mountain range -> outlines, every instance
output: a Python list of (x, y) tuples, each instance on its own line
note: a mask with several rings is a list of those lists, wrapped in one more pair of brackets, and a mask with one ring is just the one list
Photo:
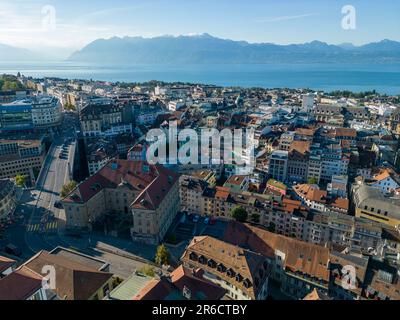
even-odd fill
[(41, 59), (40, 55), (29, 50), (15, 47), (3, 44), (0, 44), (0, 62), (9, 62), (34, 61), (41, 60)]
[(355, 46), (351, 44), (333, 45), (318, 41), (302, 44), (280, 45), (269, 43), (258, 43), (254, 44), (243, 41), (236, 41), (221, 39), (205, 34), (196, 36), (180, 36), (176, 37), (166, 36), (152, 38), (132, 37), (101, 39), (94, 41), (70, 56), (69, 61), (104, 63), (153, 64), (166, 64), (170, 63), (177, 64), (254, 64), (277, 63), (391, 63), (400, 62), (400, 42), (385, 40), (360, 46)]
[[(269, 43), (251, 43), (244, 41), (236, 41), (217, 38), (207, 34), (192, 36), (163, 36), (151, 38), (135, 37), (115, 37), (108, 39), (99, 39), (90, 43), (80, 50), (73, 53), (67, 60), (73, 62), (111, 64), (255, 64), (278, 63), (370, 63), (378, 64), (387, 63), (400, 63), (400, 42), (385, 40), (360, 46), (356, 46), (350, 43), (345, 43), (338, 45), (333, 45), (318, 41), (301, 44), (280, 45)], [(0, 61), (30, 61), (40, 59), (37, 55), (27, 50), (3, 45), (0, 44)]]

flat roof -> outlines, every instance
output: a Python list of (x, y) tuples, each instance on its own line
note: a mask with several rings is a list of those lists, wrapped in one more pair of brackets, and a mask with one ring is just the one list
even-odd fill
[(64, 248), (60, 247), (56, 248), (50, 252), (50, 254), (64, 257), (65, 258), (69, 259), (82, 264), (88, 266), (92, 267), (99, 271), (103, 271), (109, 264), (108, 262), (89, 256), (79, 252)]
[(142, 274), (135, 272), (128, 278), (110, 293), (110, 299), (115, 300), (132, 300), (134, 296), (138, 294), (147, 286), (149, 282), (153, 280), (154, 278), (146, 276)]

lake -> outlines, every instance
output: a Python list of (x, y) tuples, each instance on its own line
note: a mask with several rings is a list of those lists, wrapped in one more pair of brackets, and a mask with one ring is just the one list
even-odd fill
[(74, 79), (90, 79), (117, 82), (143, 82), (151, 80), (157, 80), (169, 82), (177, 81), (210, 84), (225, 86), (260, 87), (269, 88), (307, 88), (328, 91), (337, 90), (366, 91), (375, 89), (379, 92), (394, 95), (400, 95), (400, 64), (367, 65), (363, 64), (272, 64), (250, 64), (188, 65), (128, 65), (110, 66), (64, 62), (44, 63), (0, 63), (0, 73), (15, 73), (20, 72), (27, 76), (38, 77), (56, 77)]

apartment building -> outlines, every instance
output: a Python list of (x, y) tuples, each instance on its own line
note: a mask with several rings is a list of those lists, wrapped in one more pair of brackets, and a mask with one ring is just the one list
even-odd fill
[(398, 175), (392, 169), (388, 168), (384, 168), (372, 176), (372, 181), (368, 183), (371, 186), (379, 189), (382, 193), (387, 195), (396, 193), (396, 192), (400, 191), (400, 179)]
[(317, 104), (313, 110), (314, 115), (317, 121), (322, 122), (330, 122), (334, 120), (338, 122), (338, 124), (343, 124), (344, 118), (342, 114), (343, 110), (342, 106), (338, 105), (330, 104)]
[(277, 151), (273, 151), (269, 158), (268, 172), (270, 177), (274, 179), (279, 181), (284, 182), (287, 180), (288, 174), (288, 167), (289, 153), (288, 151), (276, 150)]
[(89, 174), (90, 176), (94, 174), (106, 165), (110, 160), (110, 155), (109, 155), (102, 149), (98, 149), (88, 155), (88, 161), (87, 159), (88, 164)]
[(292, 188), (300, 200), (309, 208), (321, 212), (331, 212), (333, 211), (345, 214), (347, 214), (349, 209), (349, 201), (347, 198), (333, 197), (328, 196), (328, 192), (320, 189), (317, 185), (301, 184), (296, 185)]
[(30, 181), (34, 182), (41, 169), (45, 154), (44, 139), (32, 140), (6, 140), (0, 139), (0, 179), (13, 178), (19, 175), (23, 175), (29, 177)]
[(385, 197), (383, 193), (379, 189), (369, 186), (362, 182), (352, 185), (352, 196), (354, 204), (356, 217), (366, 218), (365, 219), (392, 226), (397, 228), (400, 224), (400, 199), (397, 197)]
[(297, 299), (301, 299), (314, 290), (317, 289), (326, 294), (328, 294), (330, 273), (329, 270), (329, 249), (324, 247), (304, 242), (294, 239), (272, 233), (258, 227), (232, 222), (224, 233), (223, 240), (231, 244), (259, 252), (269, 260), (272, 265), (271, 278), (280, 284), (280, 290), (285, 294)]
[(60, 102), (57, 98), (49, 96), (33, 96), (22, 100), (18, 100), (8, 103), (0, 104), (0, 131), (18, 131), (40, 129), (59, 126), (62, 119), (62, 108)]
[(348, 167), (350, 159), (348, 155), (344, 153), (340, 145), (338, 144), (327, 144), (323, 149), (321, 155), (321, 180), (322, 180), (328, 183), (331, 182), (333, 176), (342, 175), (348, 175)]
[(295, 132), (289, 131), (290, 132), (285, 132), (281, 134), (279, 141), (279, 150), (288, 151), (289, 151), (291, 145), (295, 139)]
[(124, 227), (129, 227), (133, 240), (150, 243), (159, 243), (164, 237), (168, 229), (180, 208), (179, 191), (179, 178), (177, 174), (159, 165), (150, 165), (143, 161), (112, 160), (95, 174), (80, 184), (62, 201), (65, 211), (67, 228), (91, 228), (92, 224), (106, 214), (111, 212), (119, 215), (125, 222)]
[(201, 211), (201, 203), (202, 203), (201, 199), (203, 192), (208, 186), (208, 184), (202, 180), (187, 176), (180, 176), (180, 199), (181, 207), (182, 211), (185, 211), (191, 214), (199, 214)]
[(268, 295), (268, 281), (271, 268), (270, 261), (260, 253), (256, 253), (208, 236), (194, 237), (182, 257), (181, 260), (184, 266), (190, 268), (200, 268), (204, 270), (204, 278), (218, 285), (227, 291), (227, 296), (234, 300), (265, 300)]
[(311, 141), (293, 141), (291, 144), (289, 149), (287, 171), (288, 179), (293, 182), (301, 183), (303, 182), (307, 182), (308, 174), (308, 166), (310, 151)]
[(133, 133), (132, 123), (126, 122), (126, 113), (129, 113), (130, 105), (124, 106), (114, 103), (111, 99), (100, 103), (91, 102), (82, 109), (80, 113), (80, 121), (82, 133), (85, 137), (114, 136), (125, 133)]
[(235, 192), (246, 191), (248, 190), (250, 181), (249, 176), (243, 175), (232, 175), (232, 176), (228, 178), (224, 185), (224, 187), (229, 188), (230, 190)]

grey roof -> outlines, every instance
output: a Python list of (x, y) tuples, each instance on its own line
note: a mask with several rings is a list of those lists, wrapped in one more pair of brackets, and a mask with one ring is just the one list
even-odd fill
[(389, 217), (400, 219), (400, 200), (398, 199), (386, 197), (381, 193), (379, 189), (363, 184), (359, 185), (353, 185), (354, 196), (354, 200), (357, 207), (363, 209), (366, 205), (369, 209), (374, 208), (376, 212), (381, 209), (382, 214), (387, 212)]

